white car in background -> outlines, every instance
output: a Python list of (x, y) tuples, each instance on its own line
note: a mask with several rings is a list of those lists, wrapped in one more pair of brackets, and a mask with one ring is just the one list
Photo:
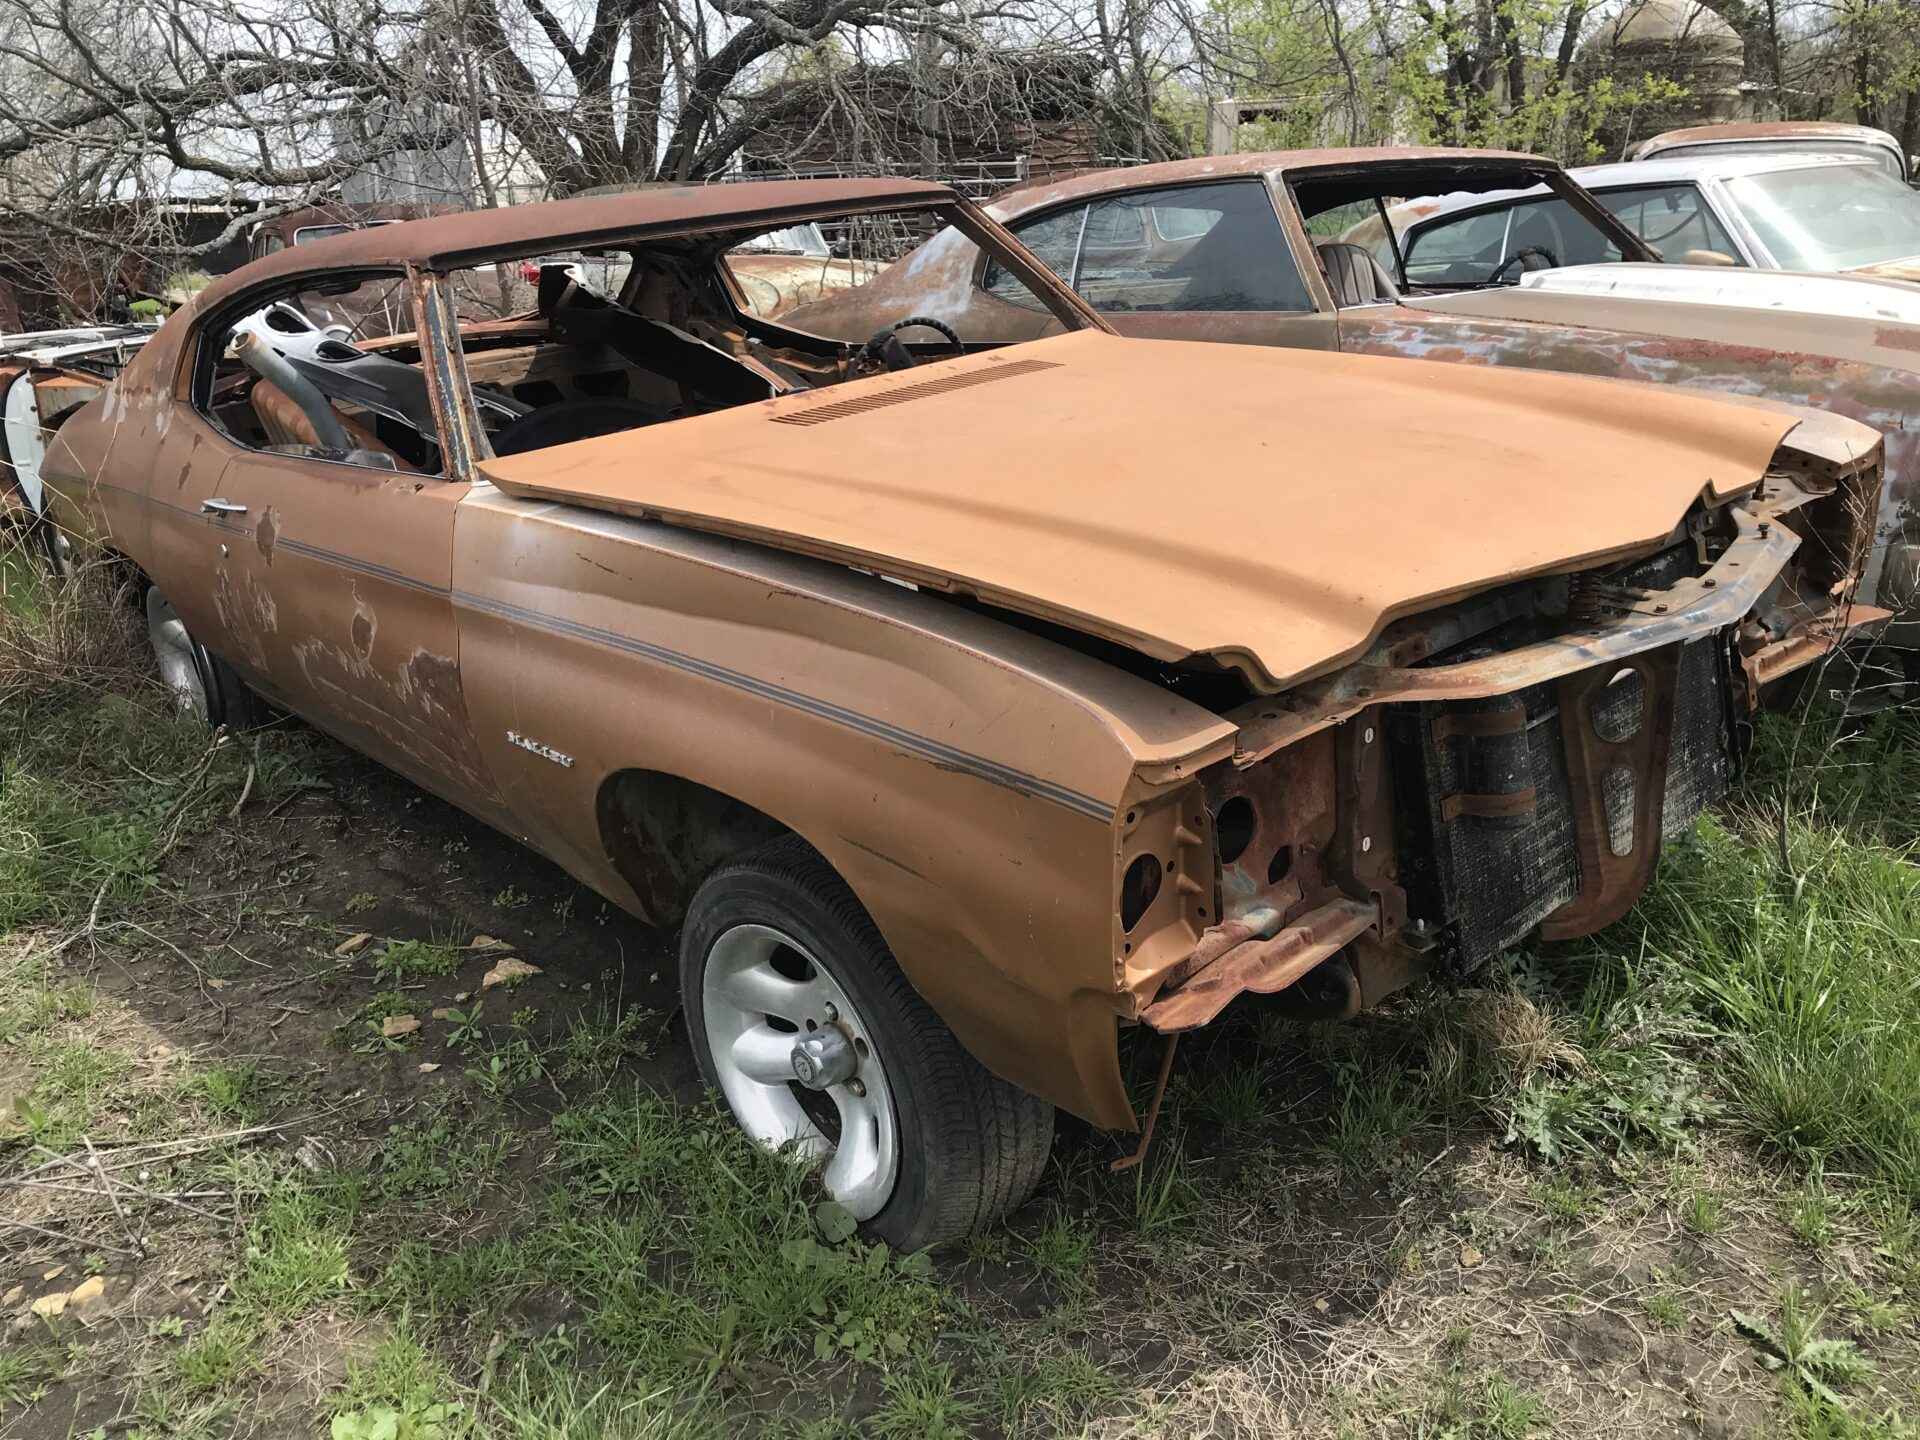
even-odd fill
[[(1667, 261), (1765, 270), (1860, 274), (1901, 281), (1920, 280), (1920, 196), (1875, 160), (1837, 154), (1792, 154), (1705, 150), (1690, 156), (1574, 168), (1567, 173)], [(1481, 253), (1496, 245), (1502, 257), (1527, 255), (1544, 269), (1617, 260), (1621, 256), (1583, 253), (1578, 237), (1561, 234), (1556, 200), (1541, 186), (1533, 190), (1434, 197), (1406, 201), (1388, 210), (1410, 276), (1429, 264), (1450, 263), (1464, 252)], [(1377, 226), (1365, 242), (1391, 268), (1387, 239)]]

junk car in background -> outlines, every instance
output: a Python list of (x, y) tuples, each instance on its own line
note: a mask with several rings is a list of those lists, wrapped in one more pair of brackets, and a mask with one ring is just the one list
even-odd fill
[[(1920, 194), (1871, 161), (1812, 154), (1789, 155), (1732, 153), (1582, 167), (1568, 174), (1662, 258), (1688, 265), (1720, 265), (1803, 272), (1842, 272), (1900, 281), (1920, 280)], [(1542, 186), (1518, 194), (1460, 195), (1404, 202), (1388, 211), (1410, 277), (1421, 278), (1438, 264), (1494, 264), (1528, 243), (1551, 256), (1583, 254), (1578, 240), (1555, 233), (1555, 197)], [(1391, 268), (1394, 248), (1381, 236), (1371, 244), (1376, 259)]]
[(41, 473), (50, 439), (77, 410), (100, 394), (129, 359), (155, 332), (154, 327), (141, 325), (82, 327), (0, 336), (0, 527), (27, 531), (58, 572), (71, 568), (71, 547), (60, 529), (46, 519), (49, 503)]
[[(1728, 301), (1724, 266), (1662, 266), (1644, 243), (1552, 161), (1529, 155), (1467, 150), (1350, 149), (1219, 156), (1086, 174), (1002, 194), (988, 208), (1120, 333), (1605, 376), (1808, 406), (1858, 420), (1886, 436), (1886, 463), (1860, 599), (1901, 613), (1884, 639), (1902, 647), (1920, 643), (1920, 325), (1835, 312), (1822, 280), (1807, 276), (1808, 308), (1792, 306), (1793, 276), (1768, 276), (1775, 302), (1763, 308)], [(908, 311), (942, 321), (971, 342), (1013, 342), (1052, 333), (1057, 323), (1006, 283), (1004, 269), (959, 231), (941, 233), (860, 290), (794, 313), (791, 322), (838, 336), (860, 336), (882, 315)], [(1461, 234), (1431, 251), (1399, 252), (1388, 211), (1411, 196), (1496, 195), (1539, 186), (1547, 193), (1522, 216), (1489, 215), (1484, 233)], [(1701, 291), (1682, 304), (1670, 294), (1554, 292), (1548, 282), (1573, 275), (1594, 286), (1654, 271), (1674, 289), (1692, 281)], [(1860, 295), (1905, 291), (1905, 286), (1861, 284)], [(1277, 422), (1292, 415), (1284, 396), (1272, 396)]]
[(1812, 153), (1839, 154), (1868, 160), (1897, 180), (1911, 181), (1912, 163), (1893, 134), (1876, 128), (1839, 122), (1802, 120), (1798, 121), (1732, 122), (1704, 125), (1663, 132), (1638, 143), (1628, 158), (1633, 161), (1735, 154), (1803, 155)]

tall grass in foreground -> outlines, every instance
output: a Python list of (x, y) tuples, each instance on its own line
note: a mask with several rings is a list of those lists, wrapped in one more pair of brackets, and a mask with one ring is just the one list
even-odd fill
[(1466, 987), (1420, 986), (1383, 1011), (1301, 1037), (1333, 1067), (1337, 1100), (1325, 1148), (1345, 1164), (1374, 1169), (1410, 1127), (1493, 1123), (1508, 1142), (1550, 1161), (1574, 1154), (1687, 1148), (1705, 1129), (1730, 1126), (1813, 1172), (1856, 1175), (1902, 1210), (1920, 1197), (1920, 865), (1920, 715), (1890, 712), (1863, 723), (1819, 710), (1767, 717), (1760, 727), (1746, 780), (1725, 805), (1666, 848), (1654, 885), (1625, 920), (1590, 940), (1523, 950)]

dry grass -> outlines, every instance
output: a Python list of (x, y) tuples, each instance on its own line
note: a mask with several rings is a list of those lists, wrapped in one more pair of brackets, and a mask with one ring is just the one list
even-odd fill
[(156, 685), (136, 607), (139, 598), (126, 571), (105, 562), (92, 562), (63, 584), (50, 583), (30, 536), (19, 530), (0, 530), (0, 713), (21, 717), (51, 699), (66, 695), (123, 693)]

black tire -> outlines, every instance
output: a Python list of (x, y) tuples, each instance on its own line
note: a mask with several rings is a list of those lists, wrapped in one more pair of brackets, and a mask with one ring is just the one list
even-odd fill
[(272, 716), (266, 704), (227, 662), (202, 647), (200, 653), (205, 670), (209, 701), (209, 723), (216, 726), (222, 724), (234, 731), (252, 730), (266, 724)]
[(691, 903), (682, 933), (680, 975), (687, 1026), (703, 1076), (718, 1091), (720, 1083), (709, 1044), (702, 1002), (704, 967), (716, 940), (739, 924), (767, 925), (797, 939), (829, 971), (861, 1013), (891, 1082), (900, 1135), (898, 1179), (884, 1207), (861, 1226), (863, 1233), (904, 1253), (952, 1241), (1004, 1218), (1033, 1194), (1051, 1153), (1054, 1107), (990, 1073), (972, 1057), (908, 982), (864, 908), (823, 857), (796, 837), (785, 837), (725, 865), (707, 878)]

